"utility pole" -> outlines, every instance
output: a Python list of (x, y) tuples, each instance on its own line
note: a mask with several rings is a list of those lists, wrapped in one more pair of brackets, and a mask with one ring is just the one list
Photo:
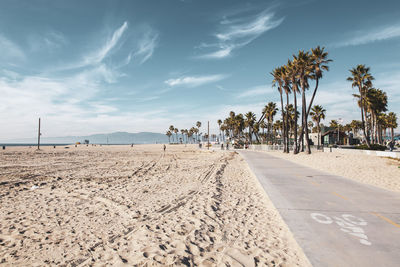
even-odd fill
[(207, 145), (209, 151), (210, 141), (209, 143), (210, 138), (209, 133), (209, 120), (208, 122), (208, 130), (207, 137), (208, 143), (207, 141), (208, 144)]
[(39, 117), (39, 121), (38, 134), (38, 144), (37, 149), (40, 150), (40, 139), (41, 133), (40, 129), (41, 125), (41, 120)]

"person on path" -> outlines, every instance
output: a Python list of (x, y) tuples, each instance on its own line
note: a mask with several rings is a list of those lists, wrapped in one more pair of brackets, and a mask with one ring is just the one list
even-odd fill
[(389, 144), (390, 151), (393, 151), (394, 147), (394, 142), (392, 141), (390, 141)]
[(166, 150), (166, 145), (164, 143), (163, 148), (164, 153)]

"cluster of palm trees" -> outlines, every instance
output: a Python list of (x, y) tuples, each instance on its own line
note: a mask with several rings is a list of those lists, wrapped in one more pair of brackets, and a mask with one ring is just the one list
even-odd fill
[[(328, 63), (332, 61), (323, 47), (318, 46), (308, 51), (299, 50), (298, 54), (289, 59), (285, 65), (275, 68), (271, 73), (273, 80), (272, 84), (277, 87), (280, 97), (280, 106), (281, 120), (273, 121), (279, 110), (276, 103), (270, 102), (263, 108), (260, 119), (256, 119), (256, 114), (251, 111), (244, 114), (236, 114), (233, 110), (225, 120), (218, 119), (220, 141), (225, 141), (226, 137), (233, 139), (245, 139), (252, 145), (254, 137), (257, 143), (267, 143), (272, 144), (283, 143), (284, 152), (288, 154), (291, 146), (294, 154), (305, 150), (307, 154), (311, 154), (309, 132), (318, 132), (318, 147), (320, 146), (321, 136), (321, 128), (326, 129), (321, 121), (325, 119), (326, 111), (321, 105), (313, 105), (324, 71), (329, 71)], [(388, 100), (385, 92), (373, 86), (372, 82), (374, 79), (370, 72), (370, 68), (363, 65), (359, 65), (350, 70), (351, 76), (346, 79), (352, 82), (352, 87), (358, 88), (358, 94), (352, 94), (357, 98), (361, 113), (361, 121), (355, 120), (348, 124), (342, 126), (335, 120), (330, 121), (330, 128), (356, 134), (361, 130), (368, 148), (372, 144), (383, 144), (387, 129), (391, 129), (391, 138), (394, 139), (394, 129), (398, 127), (396, 114), (392, 112), (386, 113)], [(186, 138), (186, 142), (191, 142), (193, 135), (197, 137), (192, 139), (199, 141), (199, 130), (201, 123), (197, 121), (195, 128), (181, 130), (181, 138)], [(174, 140), (173, 132), (175, 134), (175, 142), (178, 142), (178, 129), (171, 125), (166, 135)], [(310, 99), (307, 103), (306, 93), (311, 88), (312, 94)], [(298, 107), (298, 98), (302, 98), (300, 104)], [(300, 126), (298, 122), (300, 118)]]
[(352, 94), (358, 101), (358, 106), (360, 107), (361, 115), (361, 129), (363, 133), (364, 139), (368, 147), (371, 147), (371, 144), (383, 144), (383, 132), (390, 127), (392, 141), (394, 141), (394, 128), (397, 128), (397, 116), (393, 111), (386, 114), (388, 101), (386, 93), (382, 90), (374, 87), (372, 82), (374, 78), (370, 72), (370, 68), (363, 65), (358, 65), (350, 70), (351, 75), (346, 80), (352, 82), (352, 87), (358, 89), (358, 94)]
[[(191, 127), (188, 131), (188, 129), (182, 129), (180, 130), (172, 125), (171, 124), (169, 128), (166, 132), (166, 136), (167, 135), (169, 139), (169, 143), (171, 143), (171, 136), (172, 138), (172, 143), (195, 143), (200, 141), (200, 138), (202, 134), (200, 131), (201, 125), (202, 125), (200, 121), (196, 121), (196, 126)], [(178, 135), (180, 131), (180, 138)], [(174, 137), (173, 133), (174, 135), (175, 133), (175, 139)]]
[[(304, 150), (303, 136), (309, 137), (308, 123), (308, 119), (318, 88), (320, 79), (323, 77), (323, 71), (329, 71), (328, 63), (333, 60), (328, 59), (328, 54), (323, 47), (319, 46), (308, 51), (299, 51), (297, 55), (293, 55), (292, 60), (288, 60), (287, 64), (274, 69), (271, 74), (273, 77), (273, 86), (277, 86), (280, 95), (283, 126), (283, 134), (284, 152), (289, 153), (290, 137), (290, 129), (293, 128), (293, 138), (294, 142), (293, 147), (294, 154)], [(301, 95), (301, 125), (298, 130), (297, 122), (300, 114), (297, 110), (297, 94)], [(315, 81), (313, 93), (308, 105), (306, 99), (306, 92), (310, 87), (310, 81)], [(306, 142), (306, 151), (309, 155), (311, 152), (309, 138), (305, 138)], [(293, 94), (293, 104), (290, 104), (289, 94)], [(284, 108), (283, 94), (286, 94), (286, 104)], [(290, 126), (292, 120), (293, 122), (293, 127)]]
[[(270, 102), (263, 108), (261, 116), (257, 121), (256, 115), (254, 112), (250, 111), (244, 114), (237, 114), (233, 111), (230, 112), (228, 117), (223, 120), (223, 122), (220, 118), (217, 122), (219, 126), (220, 134), (220, 140), (225, 142), (225, 137), (232, 139), (241, 139), (245, 138), (251, 145), (253, 142), (253, 137), (255, 137), (257, 143), (262, 143), (268, 141), (272, 142), (280, 132), (282, 128), (282, 124), (279, 120), (274, 123), (274, 117), (277, 113), (278, 109), (275, 102)], [(267, 130), (265, 133), (265, 128)]]

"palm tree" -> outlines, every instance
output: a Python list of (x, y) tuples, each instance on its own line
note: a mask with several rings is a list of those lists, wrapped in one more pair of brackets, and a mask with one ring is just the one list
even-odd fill
[(176, 136), (176, 143), (178, 143), (178, 132), (179, 132), (178, 128), (174, 128), (174, 132)]
[[(298, 88), (299, 84), (297, 66), (295, 62), (289, 60), (287, 64), (285, 69), (288, 77), (289, 77), (294, 98), (294, 109), (297, 114), (297, 93), (301, 93), (300, 92)], [(294, 133), (294, 151), (293, 149), (294, 154), (298, 154), (297, 135), (297, 117), (295, 118)]]
[(293, 61), (296, 66), (299, 81), (302, 92), (302, 131), (304, 131), (306, 136), (306, 142), (307, 148), (306, 153), (309, 154), (311, 153), (309, 141), (307, 122), (306, 109), (306, 91), (309, 87), (308, 80), (312, 78), (312, 58), (309, 52), (305, 52), (302, 50), (300, 50), (297, 55), (292, 56), (294, 57)]
[(253, 112), (249, 111), (249, 112), (245, 114), (246, 119), (245, 120), (244, 122), (246, 127), (248, 127), (249, 131), (249, 141), (251, 145), (252, 143), (252, 129), (256, 120), (256, 116)]
[(357, 120), (352, 120), (352, 123), (351, 121), (350, 126), (352, 130), (353, 135), (354, 135), (359, 132), (360, 129), (362, 129), (362, 122)]
[(267, 126), (267, 133), (271, 142), (272, 142), (271, 133), (273, 122), (274, 117), (279, 109), (276, 107), (276, 103), (273, 102), (269, 102), (264, 108), (263, 113), (264, 113), (268, 123)]
[(181, 134), (183, 141), (184, 142), (185, 142), (185, 138), (184, 137), (185, 133), (185, 129), (181, 129), (180, 132), (181, 130)]
[(372, 81), (374, 78), (370, 72), (370, 68), (363, 65), (357, 65), (356, 67), (350, 70), (351, 75), (346, 80), (352, 82), (352, 88), (357, 87), (359, 91), (362, 126), (363, 134), (367, 145), (370, 149), (370, 143), (368, 131), (367, 131), (365, 122), (366, 108), (365, 102), (367, 89), (372, 87)]
[(338, 121), (336, 120), (331, 120), (330, 123), (329, 127), (333, 129), (333, 130), (337, 130), (339, 126)]
[(220, 119), (218, 119), (217, 123), (218, 123), (220, 134), (219, 133), (220, 139), (222, 138), (221, 131), (222, 120)]
[(368, 112), (371, 114), (370, 119), (371, 130), (372, 140), (373, 143), (377, 143), (379, 138), (379, 130), (380, 126), (378, 123), (378, 117), (380, 113), (387, 111), (387, 97), (386, 93), (379, 89), (371, 88), (367, 90), (366, 99), (366, 103)]
[(322, 106), (318, 105), (314, 105), (310, 113), (312, 120), (314, 120), (315, 121), (317, 125), (318, 137), (318, 148), (320, 147), (321, 133), (320, 125), (320, 121), (325, 119), (325, 113), (326, 111)]
[(283, 140), (284, 150), (284, 152), (287, 152), (286, 137), (286, 133), (285, 116), (285, 112), (283, 102), (283, 81), (282, 76), (283, 76), (282, 72), (283, 70), (280, 66), (279, 68), (275, 68), (271, 73), (271, 74), (273, 77), (274, 78), (272, 82), (273, 86), (277, 86), (279, 91), (281, 104), (282, 120), (283, 121), (282, 126), (282, 132), (281, 136)]
[(259, 125), (259, 126), (262, 130), (262, 137), (263, 139), (262, 140), (266, 139), (265, 138), (264, 134), (265, 136), (264, 129), (267, 128), (267, 125), (266, 125), (264, 120), (260, 122)]
[(273, 126), (275, 132), (278, 131), (280, 136), (282, 136), (283, 127), (283, 123), (279, 120), (275, 121), (275, 122)]
[[(328, 63), (333, 61), (327, 58), (329, 54), (326, 52), (324, 47), (317, 46), (317, 47), (311, 50), (310, 59), (310, 63), (308, 71), (309, 71), (309, 78), (310, 78), (316, 81), (314, 90), (310, 101), (307, 110), (303, 119), (303, 125), (308, 119), (313, 102), (314, 101), (319, 84), (319, 80), (323, 77), (323, 71), (329, 71)], [(299, 138), (303, 142), (304, 130), (305, 130), (303, 126), (300, 131)], [(308, 143), (307, 148), (307, 152), (311, 152)]]
[(391, 139), (393, 143), (394, 141), (394, 129), (398, 127), (397, 121), (397, 117), (395, 113), (393, 112), (389, 112), (387, 116), (387, 120), (386, 122), (389, 129), (390, 127), (391, 131)]
[[(175, 127), (172, 125), (170, 125), (169, 130), (171, 133), (171, 135), (174, 131)], [(172, 136), (173, 141), (172, 139), (173, 143), (174, 141), (174, 137)]]
[(171, 131), (168, 130), (166, 133), (166, 135), (167, 135), (169, 139), (169, 144), (171, 142), (170, 139), (171, 135), (172, 135)]
[(261, 123), (255, 122), (252, 128), (252, 132), (256, 138), (257, 143), (259, 143), (259, 134), (260, 124)]
[(316, 80), (315, 88), (314, 89), (313, 94), (310, 101), (306, 115), (307, 113), (307, 117), (308, 115), (312, 106), (319, 84), (319, 80), (323, 77), (323, 71), (329, 71), (329, 67), (330, 66), (326, 65), (334, 60), (328, 59), (328, 52), (324, 51), (326, 47), (322, 47), (318, 46), (316, 48), (312, 49), (311, 48), (312, 69), (313, 74), (311, 78)]
[[(202, 124), (200, 121), (197, 121), (196, 124), (198, 130), (197, 131), (197, 135), (199, 131)], [(198, 140), (198, 135), (197, 138)]]

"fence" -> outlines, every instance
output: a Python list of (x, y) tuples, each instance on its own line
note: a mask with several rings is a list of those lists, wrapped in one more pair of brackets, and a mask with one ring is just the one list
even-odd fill
[[(249, 150), (260, 151), (282, 151), (284, 150), (284, 146), (282, 145), (250, 145), (249, 148)], [(321, 145), (319, 150), (317, 147), (318, 146), (311, 146), (310, 148), (312, 152), (315, 151), (322, 151), (323, 149), (323, 147)], [(289, 147), (289, 151), (293, 151), (294, 147), (295, 146), (291, 145)]]

